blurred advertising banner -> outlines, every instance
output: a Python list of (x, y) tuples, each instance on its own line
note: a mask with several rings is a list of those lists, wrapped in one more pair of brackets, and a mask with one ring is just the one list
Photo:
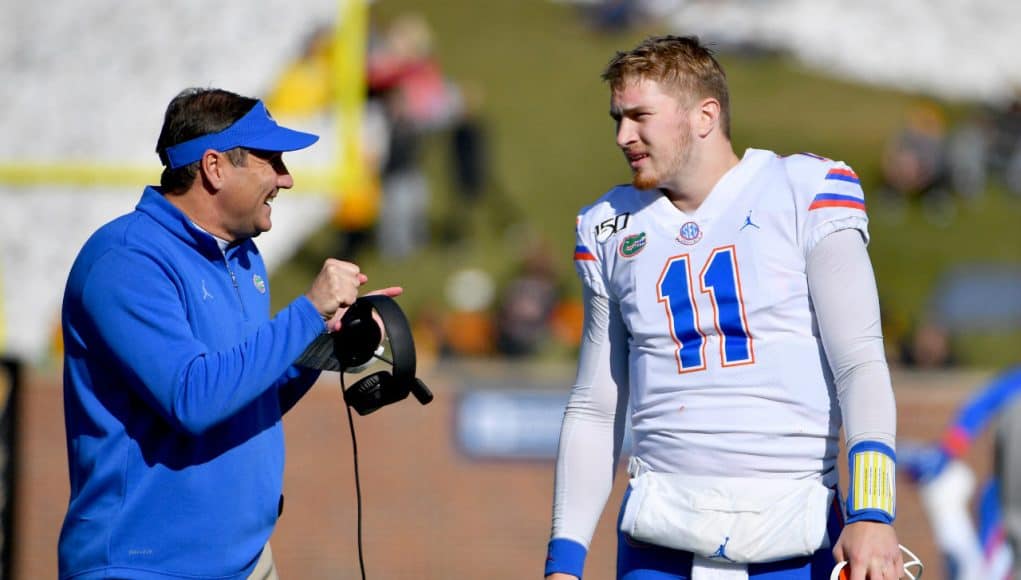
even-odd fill
[[(455, 433), (458, 449), (467, 456), (476, 459), (501, 459), (552, 460), (556, 458), (562, 420), (568, 397), (566, 392), (504, 390), (466, 392), (460, 396), (455, 409)], [(626, 431), (624, 449), (628, 449), (630, 445), (630, 432)]]

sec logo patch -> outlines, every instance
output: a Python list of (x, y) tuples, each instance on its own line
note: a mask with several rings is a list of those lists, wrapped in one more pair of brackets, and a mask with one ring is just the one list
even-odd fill
[(688, 221), (680, 227), (679, 234), (676, 239), (679, 242), (685, 245), (692, 245), (700, 241), (703, 235), (701, 229), (697, 223), (693, 221)]

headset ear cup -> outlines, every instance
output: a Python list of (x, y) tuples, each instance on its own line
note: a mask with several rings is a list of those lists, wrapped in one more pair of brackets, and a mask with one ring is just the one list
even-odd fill
[(386, 387), (392, 380), (391, 374), (386, 371), (378, 371), (361, 379), (344, 391), (345, 402), (356, 410), (359, 414), (364, 415), (369, 414), (384, 405), (380, 402)]
[(397, 402), (407, 397), (409, 389), (403, 388), (395, 388), (393, 377), (388, 371), (378, 371), (361, 379), (344, 392), (345, 402), (363, 416), (373, 412), (384, 406)]
[[(360, 297), (344, 316), (343, 325), (334, 338), (334, 351), (342, 373), (353, 369), (367, 362), (374, 356), (390, 364), (391, 372), (379, 371), (362, 379), (344, 391), (345, 402), (363, 415), (373, 412), (381, 407), (402, 400), (412, 393), (423, 406), (433, 400), (433, 395), (423, 382), (415, 377), (416, 367), (415, 349), (410, 326), (405, 315), (393, 298), (383, 295), (370, 295)], [(373, 314), (378, 314), (386, 331), (386, 343), (390, 346), (391, 361), (375, 354), (375, 350), (383, 338)]]
[(341, 372), (359, 367), (369, 362), (372, 358), (377, 347), (382, 342), (382, 334), (372, 315), (373, 310), (372, 303), (359, 299), (349, 308), (342, 318), (341, 330), (333, 334), (333, 340), (334, 354), (338, 361)]

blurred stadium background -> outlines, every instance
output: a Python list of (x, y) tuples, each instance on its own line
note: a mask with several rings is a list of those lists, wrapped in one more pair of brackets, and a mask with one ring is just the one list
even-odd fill
[[(651, 33), (697, 33), (714, 42), (731, 79), (735, 148), (762, 147), (785, 153), (808, 151), (846, 161), (858, 171), (869, 199), (875, 263), (904, 440), (936, 438), (955, 407), (986, 376), (1021, 359), (1021, 69), (1012, 58), (1021, 51), (1021, 5), (999, 2), (732, 0), (445, 1), (360, 0), (254, 0), (209, 6), (196, 0), (2, 2), (6, 19), (0, 41), (3, 124), (0, 152), (0, 341), (4, 494), (3, 575), (12, 578), (55, 578), (56, 540), (68, 493), (61, 409), (59, 303), (70, 261), (93, 228), (133, 207), (142, 185), (159, 180), (154, 144), (168, 99), (188, 85), (216, 86), (267, 99), (275, 117), (323, 135), (315, 148), (287, 156), (297, 184), (274, 205), (275, 228), (259, 241), (271, 270), (276, 307), (303, 291), (326, 254), (354, 259), (370, 276), (370, 286), (405, 285), (401, 303), (414, 321), (422, 375), (438, 396), (429, 408), (405, 402), (356, 421), (362, 464), (366, 558), (370, 578), (539, 577), (548, 528), (556, 429), (572, 375), (580, 293), (570, 259), (576, 210), (628, 176), (614, 147), (599, 72), (612, 53)], [(355, 511), (349, 440), (335, 374), (328, 374), (288, 419), (287, 506), (272, 544), (284, 578), (356, 578)], [(913, 488), (902, 480), (899, 522), (902, 538), (939, 578), (942, 568)], [(612, 508), (596, 536), (587, 579), (612, 578)], [(969, 458), (977, 473), (989, 472), (989, 440), (982, 440)]]

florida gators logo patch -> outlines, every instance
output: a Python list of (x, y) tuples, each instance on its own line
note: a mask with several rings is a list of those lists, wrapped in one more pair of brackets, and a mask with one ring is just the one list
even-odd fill
[(619, 253), (622, 257), (629, 258), (634, 256), (643, 250), (647, 243), (647, 237), (644, 231), (640, 233), (628, 236), (622, 240), (619, 249)]
[(265, 282), (262, 277), (258, 274), (253, 274), (253, 279), (252, 277), (253, 284), (260, 294), (266, 294), (266, 286)]

